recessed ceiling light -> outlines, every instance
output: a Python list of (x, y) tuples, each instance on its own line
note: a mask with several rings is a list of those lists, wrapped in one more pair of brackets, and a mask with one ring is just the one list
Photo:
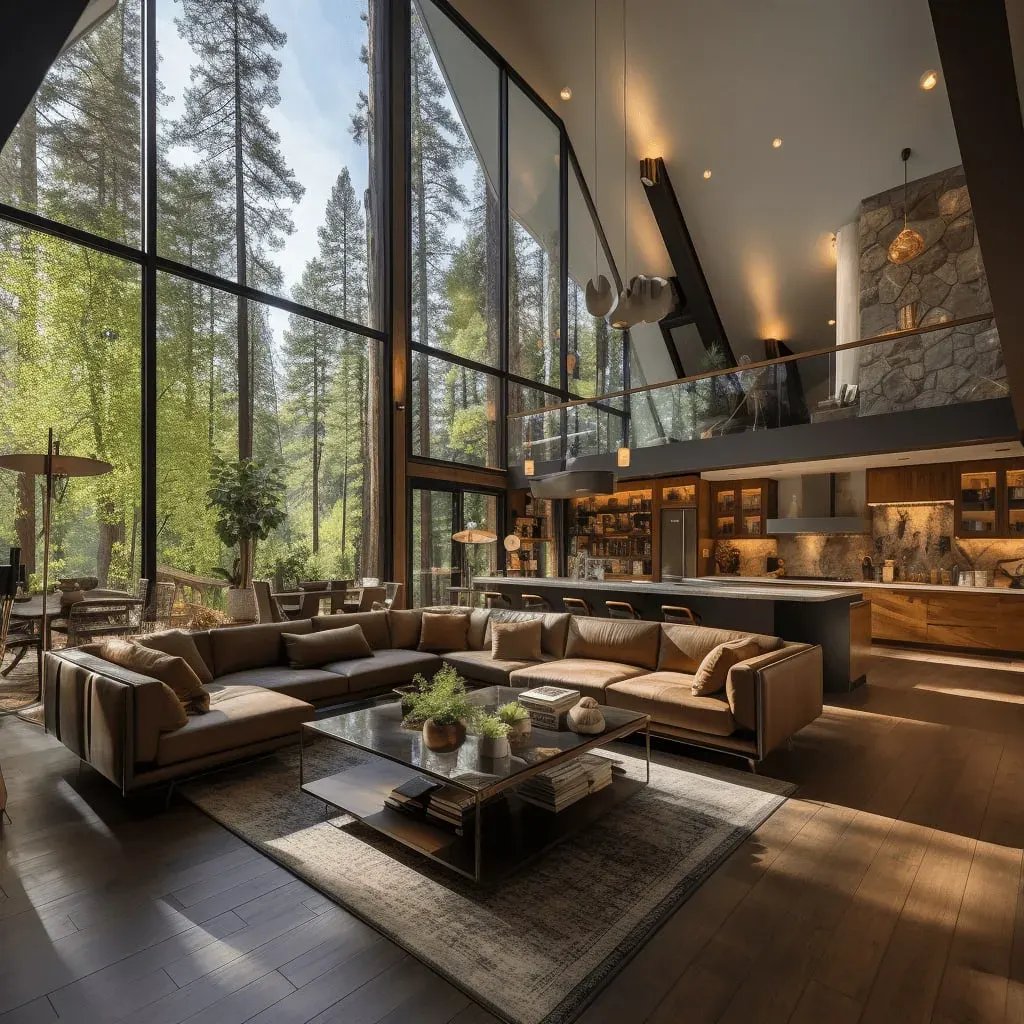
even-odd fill
[(781, 137), (774, 137), (771, 142), (772, 147), (776, 149), (781, 148), (783, 141)]
[(930, 69), (925, 72), (920, 78), (919, 83), (921, 89), (927, 91), (933, 90), (938, 83), (939, 77), (938, 72)]
[(567, 101), (571, 100), (572, 96), (572, 89), (566, 85), (561, 88), (560, 92), (560, 96), (563, 101)]
[(703, 178), (706, 180), (712, 178), (712, 171), (709, 169), (705, 169), (703, 172)]
[(828, 326), (833, 326), (833, 328), (836, 324), (836, 320), (834, 319), (829, 319), (827, 322)]

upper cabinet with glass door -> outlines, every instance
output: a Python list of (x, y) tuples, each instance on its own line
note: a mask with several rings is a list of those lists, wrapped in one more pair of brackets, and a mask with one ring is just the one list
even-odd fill
[(956, 493), (955, 508), (956, 516), (955, 533), (958, 538), (1024, 538), (1024, 464), (1019, 460), (998, 460), (991, 462), (960, 463), (959, 468), (959, 486)]

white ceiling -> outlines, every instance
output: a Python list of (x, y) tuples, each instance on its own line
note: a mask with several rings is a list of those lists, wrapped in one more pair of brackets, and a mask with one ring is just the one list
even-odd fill
[[(672, 271), (639, 181), (637, 163), (642, 156), (663, 155), (734, 351), (762, 355), (760, 339), (777, 336), (798, 351), (830, 343), (835, 288), (830, 235), (855, 216), (859, 201), (901, 182), (900, 148), (912, 147), (911, 179), (960, 163), (944, 82), (929, 93), (917, 87), (922, 71), (940, 67), (926, 0), (627, 0), (627, 234), (622, 223), (624, 170), (622, 118), (623, 21), (621, 0), (597, 0), (598, 112), (596, 176), (594, 146), (594, 0), (455, 0), (455, 5), (564, 118), (619, 265), (628, 274)], [(558, 98), (563, 84), (574, 90), (570, 103)], [(784, 139), (780, 150), (770, 147), (774, 136)]]

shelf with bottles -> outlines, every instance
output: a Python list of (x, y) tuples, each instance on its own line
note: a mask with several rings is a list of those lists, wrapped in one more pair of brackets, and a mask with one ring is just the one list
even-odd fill
[(711, 502), (713, 535), (717, 538), (757, 538), (765, 535), (767, 519), (774, 516), (777, 502), (777, 483), (772, 480), (754, 480), (712, 484)]
[(584, 555), (605, 560), (605, 579), (624, 579), (651, 578), (653, 571), (653, 493), (651, 489), (620, 490), (614, 494), (574, 499), (570, 500), (568, 551), (571, 556)]
[(557, 570), (557, 560), (554, 545), (554, 523), (552, 502), (547, 499), (537, 499), (527, 492), (510, 503), (510, 533), (519, 540), (518, 550), (506, 551), (506, 574), (524, 577), (537, 577), (553, 575)]

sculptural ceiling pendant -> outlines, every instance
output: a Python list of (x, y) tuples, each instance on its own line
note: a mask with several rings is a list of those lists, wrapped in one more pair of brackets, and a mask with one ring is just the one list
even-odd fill
[(904, 227), (891, 243), (888, 249), (888, 258), (890, 262), (897, 265), (906, 263), (920, 255), (925, 251), (926, 245), (924, 238), (920, 233), (908, 227), (907, 180), (907, 163), (911, 154), (910, 148), (904, 148), (900, 154), (904, 164)]

